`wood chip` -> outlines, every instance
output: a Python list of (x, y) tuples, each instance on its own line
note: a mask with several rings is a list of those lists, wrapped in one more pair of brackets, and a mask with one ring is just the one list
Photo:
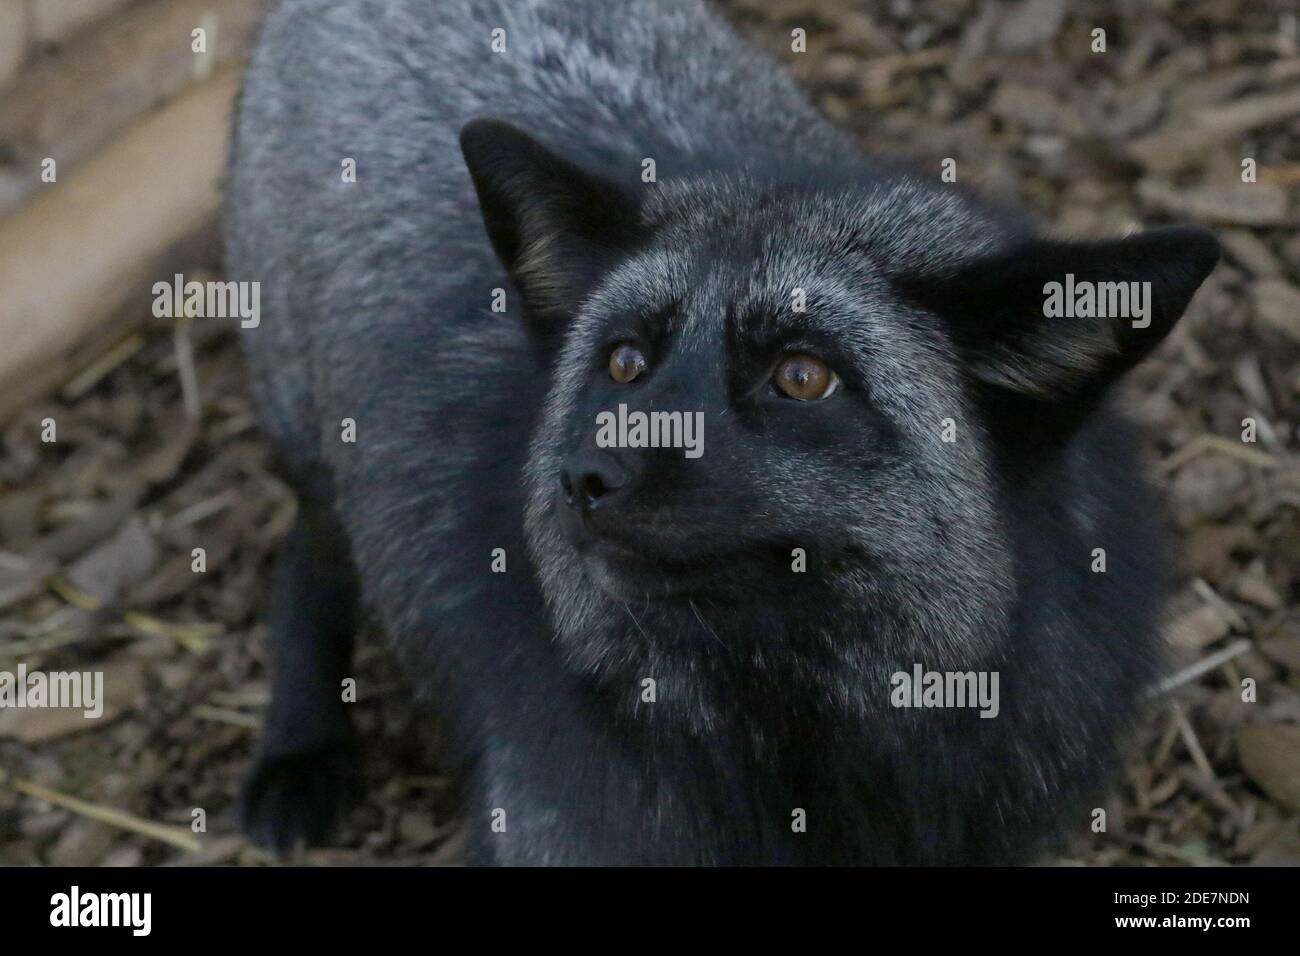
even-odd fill
[(1300, 812), (1300, 727), (1278, 724), (1245, 726), (1237, 731), (1235, 739), (1239, 759), (1244, 770), (1263, 791), (1292, 812)]

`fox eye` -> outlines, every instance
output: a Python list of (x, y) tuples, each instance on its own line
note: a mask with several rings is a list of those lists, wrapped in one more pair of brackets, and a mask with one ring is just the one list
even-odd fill
[(638, 377), (647, 366), (647, 361), (643, 353), (634, 346), (627, 343), (623, 343), (616, 346), (610, 355), (609, 368), (611, 378), (616, 382), (623, 384), (629, 383)]
[(839, 385), (839, 378), (831, 368), (820, 359), (808, 354), (796, 353), (783, 358), (773, 372), (772, 379), (777, 388), (787, 397), (801, 401), (817, 401), (827, 398), (836, 391)]

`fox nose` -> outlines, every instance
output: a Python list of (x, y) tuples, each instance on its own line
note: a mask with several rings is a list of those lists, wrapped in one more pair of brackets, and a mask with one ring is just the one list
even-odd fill
[(618, 493), (628, 485), (630, 474), (608, 453), (596, 449), (574, 453), (567, 458), (560, 471), (560, 485), (568, 505), (585, 511), (609, 504), (618, 497)]

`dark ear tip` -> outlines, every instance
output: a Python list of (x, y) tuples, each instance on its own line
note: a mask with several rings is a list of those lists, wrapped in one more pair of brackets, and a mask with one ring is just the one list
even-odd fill
[(520, 131), (508, 123), (489, 117), (477, 117), (467, 122), (462, 128), (459, 135), (459, 142), (462, 153), (467, 159), (476, 156), (483, 156), (492, 150), (506, 144), (516, 142), (526, 138)]
[(1204, 227), (1187, 227), (1189, 247), (1193, 250), (1194, 259), (1207, 275), (1217, 264), (1221, 257), (1221, 247), (1219, 242), (1212, 232)]
[(459, 143), (463, 153), (468, 153), (474, 150), (492, 136), (493, 130), (498, 122), (489, 118), (475, 118), (467, 122), (461, 129), (459, 136)]
[(1199, 281), (1204, 279), (1216, 266), (1221, 256), (1221, 248), (1217, 239), (1209, 229), (1196, 225), (1185, 225), (1164, 228), (1156, 231), (1167, 248), (1184, 261)]

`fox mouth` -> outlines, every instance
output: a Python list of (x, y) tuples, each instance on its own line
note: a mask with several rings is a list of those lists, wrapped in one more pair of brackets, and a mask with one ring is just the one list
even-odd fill
[(591, 582), (607, 596), (623, 602), (684, 598), (698, 591), (699, 574), (687, 567), (664, 561), (643, 550), (639, 551), (621, 543), (605, 538), (589, 538), (574, 547)]
[(750, 540), (735, 548), (719, 548), (720, 530), (710, 525), (699, 525), (688, 531), (675, 521), (675, 527), (661, 531), (656, 516), (622, 514), (616, 521), (604, 516), (581, 516), (562, 505), (551, 512), (562, 539), (572, 548), (587, 578), (604, 595), (620, 602), (701, 598), (712, 597), (726, 599), (741, 591), (752, 594), (757, 586), (767, 594), (782, 583), (773, 579), (774, 569), (784, 568), (779, 549), (767, 541)]
[(605, 595), (620, 601), (662, 599), (683, 595), (697, 587), (700, 580), (707, 575), (702, 568), (694, 567), (667, 553), (661, 543), (653, 540), (653, 535), (629, 535), (623, 523), (596, 520), (562, 504), (554, 512), (561, 535), (574, 550), (589, 580)]

